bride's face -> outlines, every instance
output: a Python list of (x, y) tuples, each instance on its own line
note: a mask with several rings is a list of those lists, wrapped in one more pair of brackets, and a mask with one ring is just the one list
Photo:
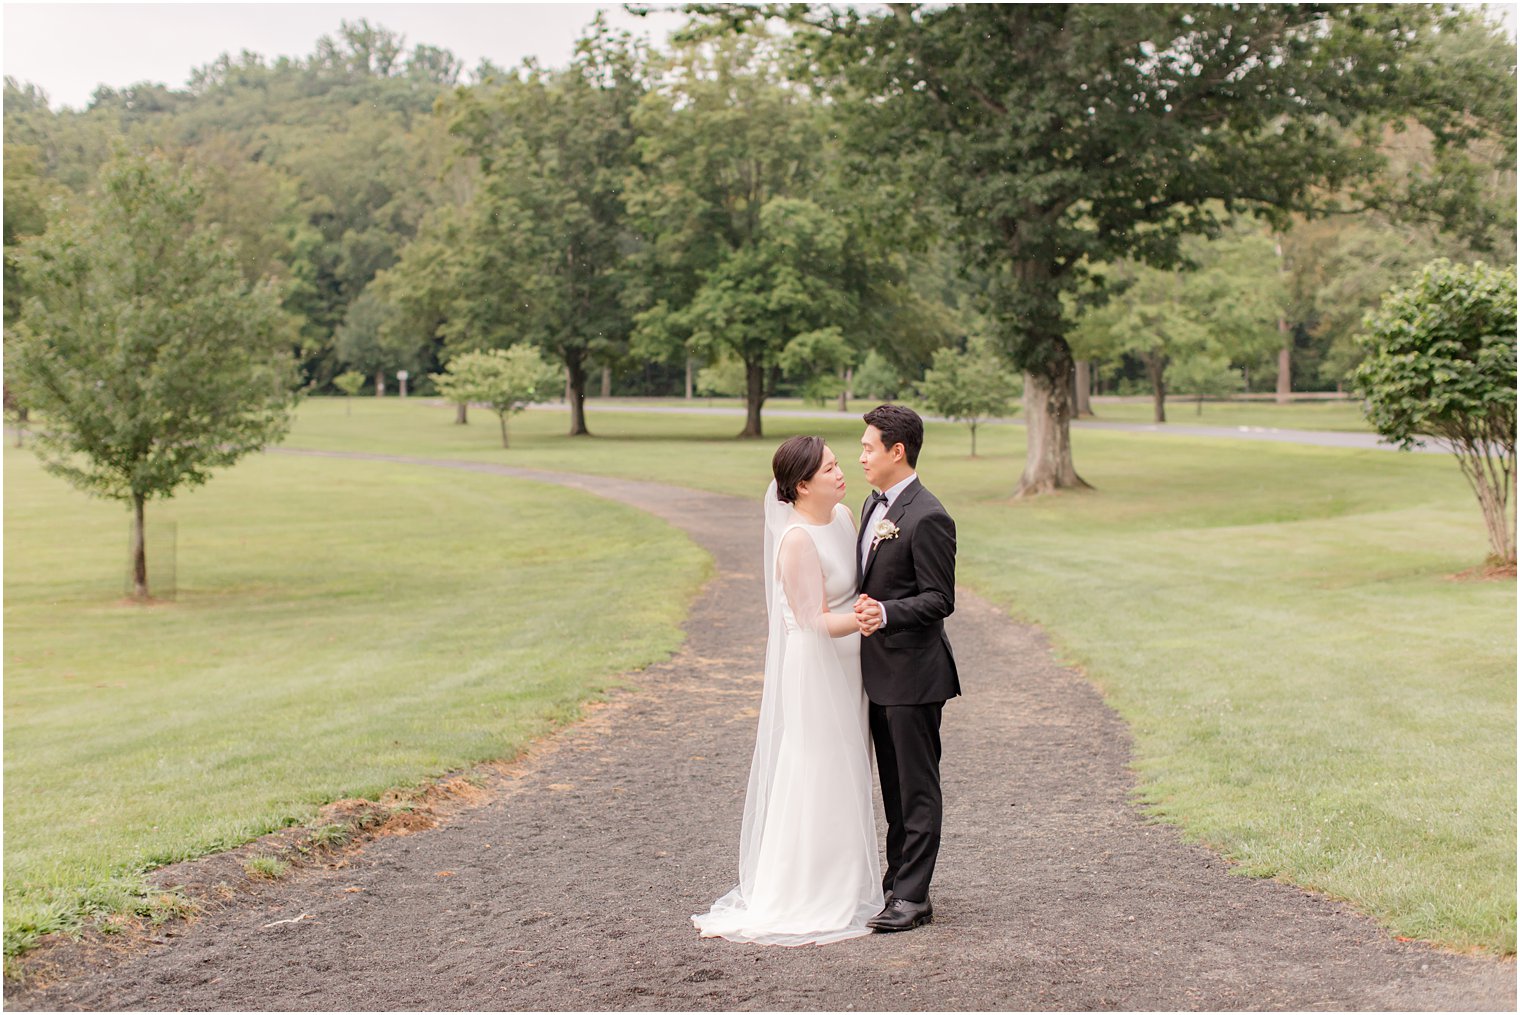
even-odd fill
[(831, 449), (825, 445), (819, 470), (805, 482), (807, 495), (824, 503), (830, 507), (843, 501), (846, 490), (845, 476), (837, 458)]

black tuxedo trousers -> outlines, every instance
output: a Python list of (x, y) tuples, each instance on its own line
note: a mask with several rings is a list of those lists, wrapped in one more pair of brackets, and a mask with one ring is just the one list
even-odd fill
[(888, 827), (884, 889), (908, 901), (925, 902), (936, 863), (942, 823), (940, 718), (945, 701), (960, 694), (957, 669), (942, 623), (954, 610), (955, 526), (940, 502), (915, 479), (902, 491), (884, 516), (891, 530), (879, 540), (868, 528), (870, 500), (862, 513), (862, 548), (876, 540), (860, 571), (859, 590), (884, 605), (887, 625), (861, 641), (862, 680), (870, 702), (869, 717)]

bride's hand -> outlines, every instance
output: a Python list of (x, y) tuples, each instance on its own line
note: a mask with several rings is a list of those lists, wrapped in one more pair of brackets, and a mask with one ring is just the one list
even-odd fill
[(881, 608), (879, 603), (862, 593), (853, 607), (861, 635), (867, 637), (881, 626)]

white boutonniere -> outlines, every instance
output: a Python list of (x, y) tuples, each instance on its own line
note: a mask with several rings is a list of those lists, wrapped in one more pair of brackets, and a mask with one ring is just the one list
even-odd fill
[(889, 519), (884, 518), (874, 526), (874, 535), (877, 541), (884, 541), (896, 538), (900, 533), (898, 527)]

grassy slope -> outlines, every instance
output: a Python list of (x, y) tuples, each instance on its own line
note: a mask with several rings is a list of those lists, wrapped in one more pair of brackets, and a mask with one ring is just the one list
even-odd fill
[[(131, 906), (133, 875), (138, 868), (225, 847), (311, 816), (324, 801), (377, 794), (479, 760), (510, 756), (624, 671), (663, 657), (676, 647), (685, 604), (706, 572), (706, 557), (675, 530), (639, 512), (558, 487), (382, 464), (259, 456), (149, 514), (178, 522), (178, 601), (145, 609), (120, 603), (128, 518), (116, 505), (87, 499), (40, 470), (29, 453), (7, 449), (5, 514), (6, 950), (89, 909)], [(655, 592), (637, 598), (606, 593), (633, 586)]]

